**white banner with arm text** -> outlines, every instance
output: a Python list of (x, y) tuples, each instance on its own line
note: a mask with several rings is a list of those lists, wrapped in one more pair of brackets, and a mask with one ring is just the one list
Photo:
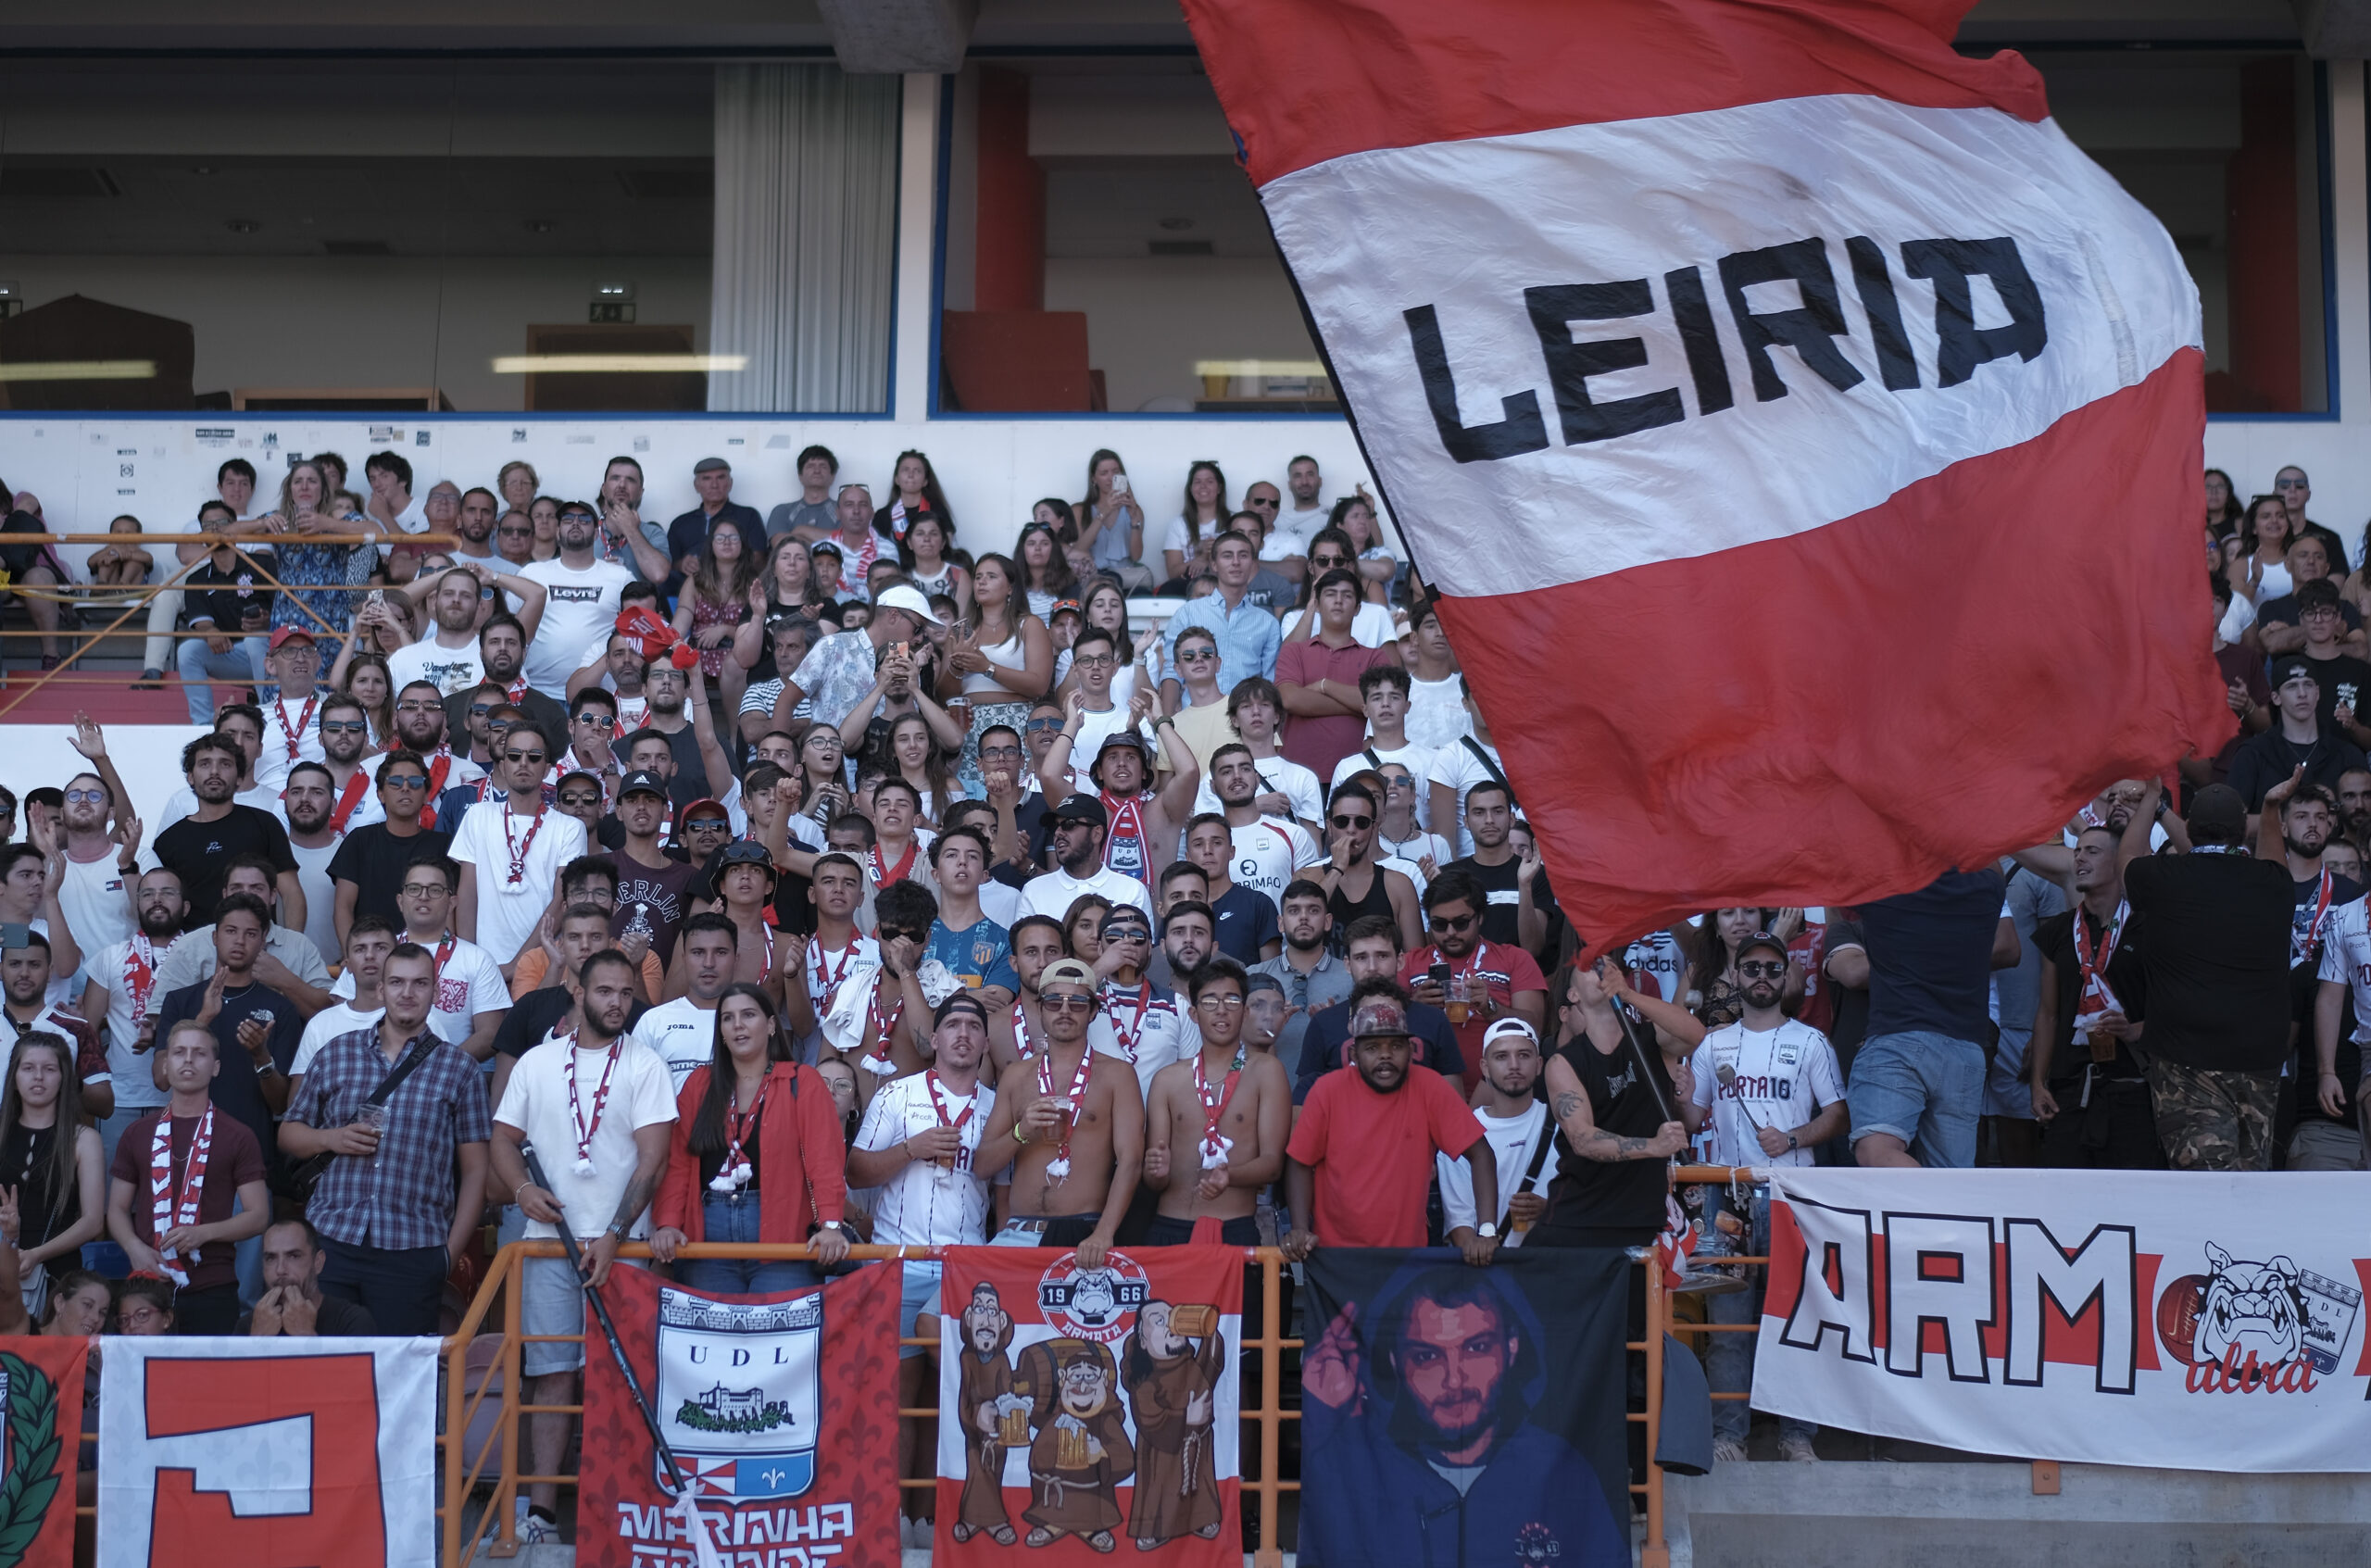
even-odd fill
[(2269, 1473), (2371, 1471), (2371, 1360), (2362, 1306), (2371, 1281), (2371, 1231), (2363, 1224), (2364, 1177), (2341, 1173), (2222, 1174), (2043, 1170), (1910, 1171), (1806, 1168), (1774, 1172), (1769, 1280), (1757, 1338), (1752, 1407), (1841, 1428), (1995, 1455), (2153, 1467)]

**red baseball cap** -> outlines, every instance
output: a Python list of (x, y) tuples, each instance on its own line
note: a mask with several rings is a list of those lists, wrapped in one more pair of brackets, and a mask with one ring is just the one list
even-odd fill
[(268, 646), (268, 651), (276, 651), (290, 641), (301, 638), (310, 643), (315, 640), (311, 631), (300, 625), (287, 625), (275, 630), (270, 635)]

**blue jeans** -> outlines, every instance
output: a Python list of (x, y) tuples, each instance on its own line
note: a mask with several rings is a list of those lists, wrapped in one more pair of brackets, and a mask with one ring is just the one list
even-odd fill
[(175, 655), (176, 666), (182, 683), (191, 723), (211, 726), (216, 708), (212, 689), (205, 684), (209, 680), (231, 681), (251, 684), (264, 677), (266, 639), (260, 635), (236, 639), (225, 653), (214, 654), (204, 638), (191, 637), (179, 640)]
[(1976, 1043), (1926, 1030), (1871, 1036), (1863, 1042), (1853, 1061), (1847, 1094), (1853, 1143), (1873, 1134), (1887, 1134), (1901, 1139), (1921, 1163), (1931, 1168), (1973, 1168), (1986, 1071), (1983, 1048)]
[[(712, 1294), (759, 1294), (809, 1288), (822, 1283), (811, 1264), (802, 1261), (765, 1261), (718, 1259), (684, 1259), (678, 1263), (677, 1277), (688, 1288)], [(704, 1240), (712, 1243), (757, 1243), (759, 1239), (759, 1198), (753, 1190), (746, 1196), (729, 1197), (710, 1192), (703, 1198)]]
[[(1712, 1393), (1747, 1392), (1750, 1387), (1756, 1335), (1724, 1332), (1704, 1336), (1711, 1341), (1707, 1363), (1708, 1381)], [(1707, 1297), (1708, 1318), (1714, 1323), (1758, 1323), (1767, 1286), (1767, 1267), (1754, 1272), (1752, 1288)], [(1743, 1242), (1746, 1256), (1769, 1256), (1769, 1199), (1767, 1185), (1754, 1186)], [(1744, 1443), (1750, 1426), (1750, 1404), (1741, 1400), (1715, 1400), (1712, 1408), (1714, 1436)], [(1781, 1436), (1813, 1436), (1817, 1430), (1816, 1424), (1792, 1417), (1779, 1417)], [(1708, 1212), (1737, 1208), (1728, 1187), (1707, 1188)]]

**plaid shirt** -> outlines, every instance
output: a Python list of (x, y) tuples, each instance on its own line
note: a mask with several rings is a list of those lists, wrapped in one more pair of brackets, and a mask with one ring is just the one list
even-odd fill
[[(455, 1146), (491, 1140), (491, 1120), (482, 1068), (457, 1047), (437, 1040), (431, 1055), (406, 1078), (387, 1102), (388, 1120), (375, 1159), (340, 1156), (332, 1160), (307, 1205), (307, 1215), (323, 1235), (351, 1246), (393, 1251), (445, 1246), (450, 1234), (456, 1200)], [(374, 1026), (333, 1037), (316, 1056), (283, 1119), (323, 1130), (351, 1125), (364, 1102), (392, 1071)], [(430, 1035), (424, 1031), (405, 1046), (406, 1056)]]

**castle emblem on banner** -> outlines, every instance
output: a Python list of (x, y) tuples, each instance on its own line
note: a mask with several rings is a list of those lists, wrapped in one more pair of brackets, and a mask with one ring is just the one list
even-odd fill
[(743, 1501), (794, 1498), (814, 1483), (821, 1403), (820, 1354), (823, 1320), (822, 1292), (775, 1303), (734, 1303), (662, 1286), (657, 1330), (658, 1384), (654, 1402), (684, 1480), (694, 1484), (696, 1496)]

